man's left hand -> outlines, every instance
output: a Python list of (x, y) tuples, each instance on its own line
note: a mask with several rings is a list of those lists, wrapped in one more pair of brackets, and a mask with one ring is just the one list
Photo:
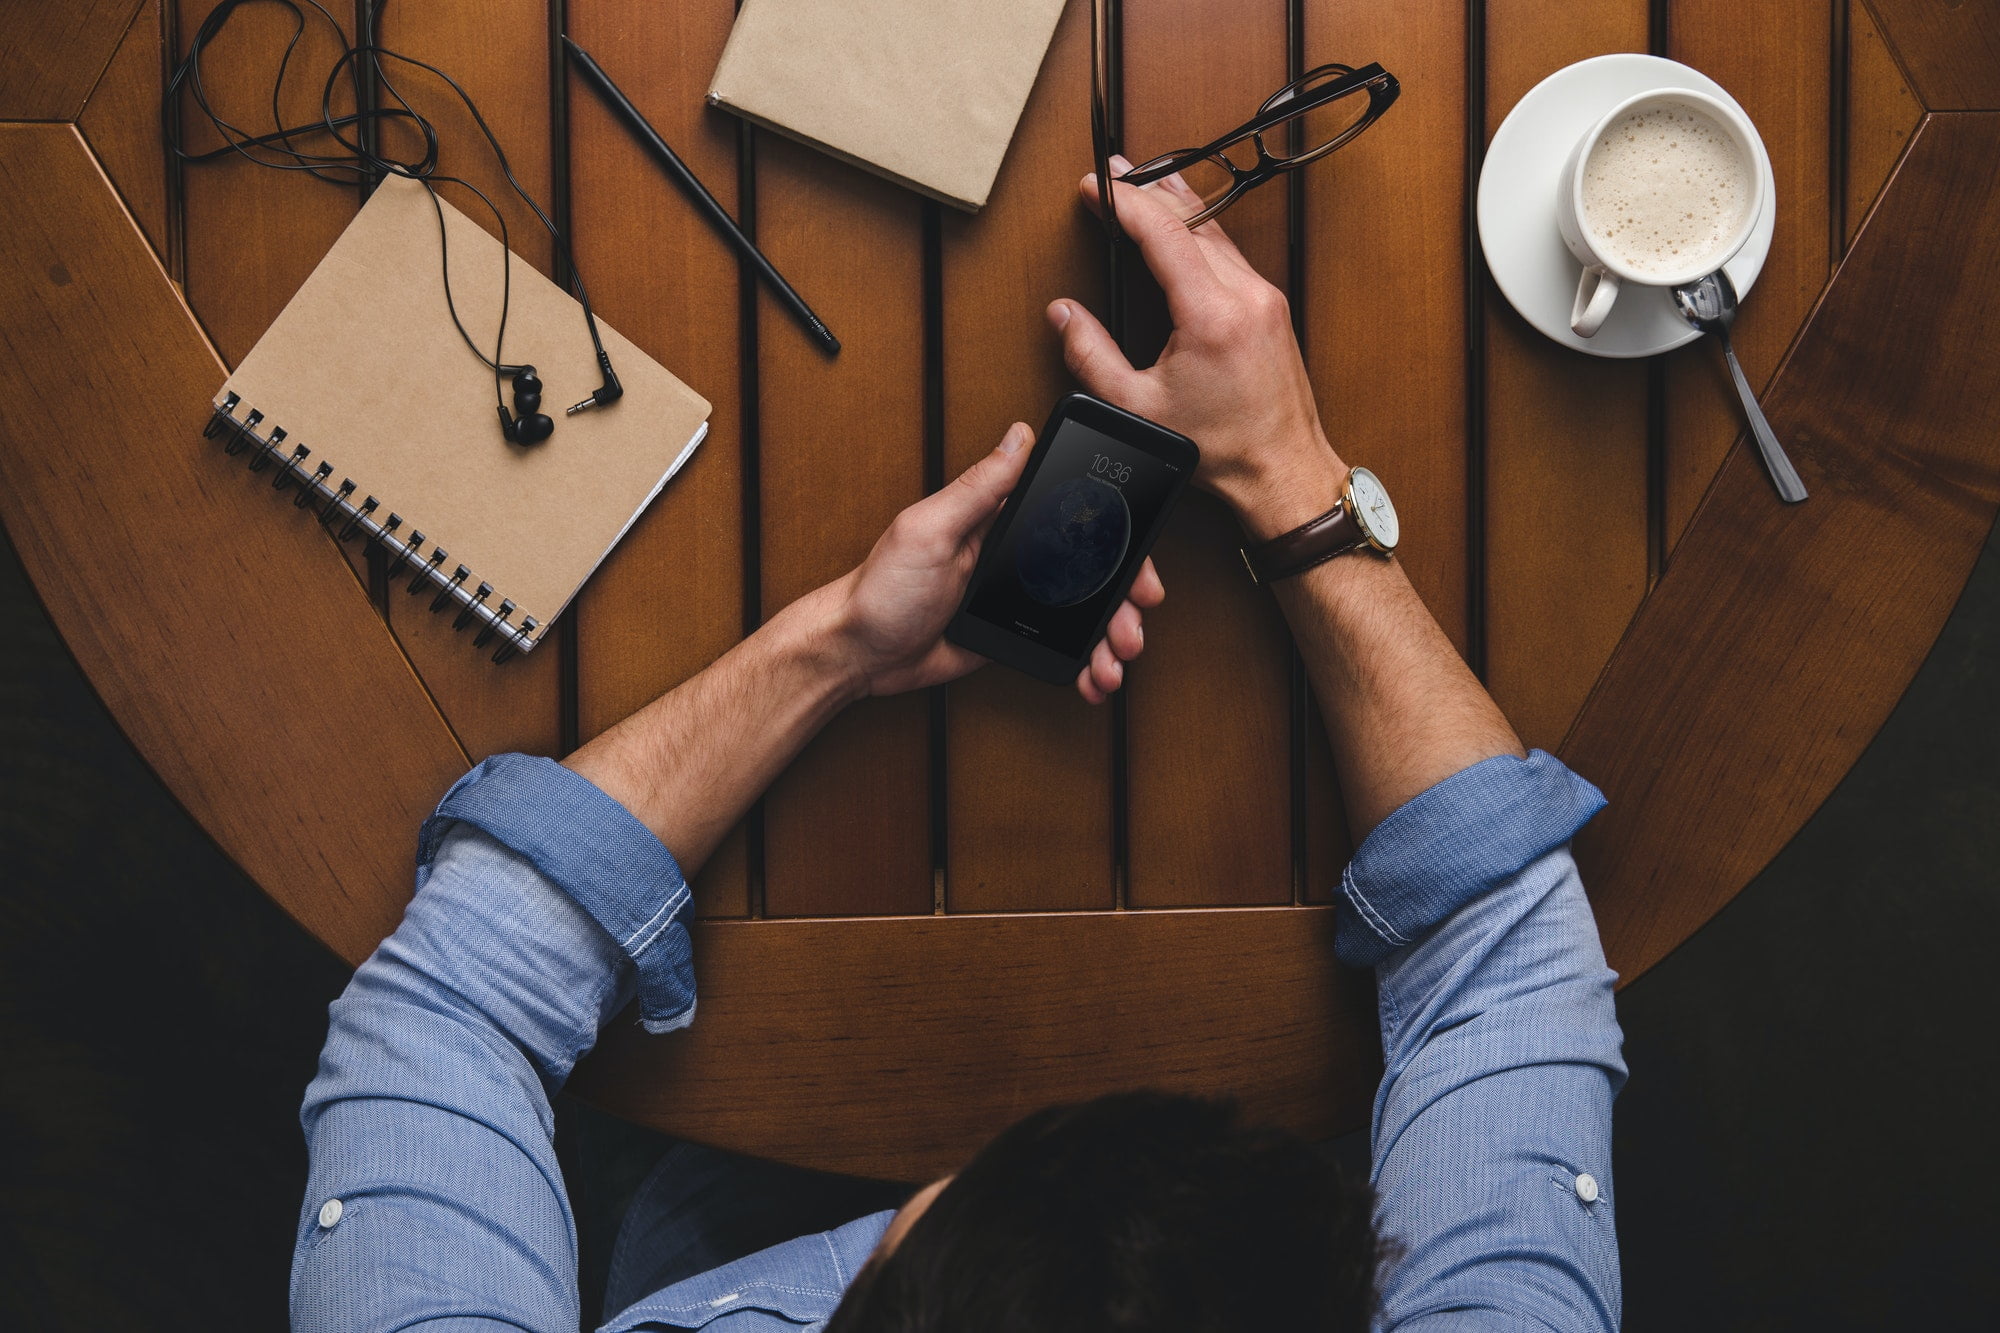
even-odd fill
[[(868, 695), (893, 694), (955, 680), (983, 664), (987, 659), (942, 638), (963, 597), (984, 537), (1025, 467), (1034, 435), (1026, 424), (1014, 423), (995, 450), (936, 493), (902, 511), (877, 542), (864, 563), (834, 586), (840, 605), (839, 638)], [(1143, 644), (1141, 609), (1159, 605), (1166, 593), (1149, 558), (1075, 683), (1080, 694), (1091, 703), (1101, 703), (1124, 682), (1124, 664), (1138, 657)]]

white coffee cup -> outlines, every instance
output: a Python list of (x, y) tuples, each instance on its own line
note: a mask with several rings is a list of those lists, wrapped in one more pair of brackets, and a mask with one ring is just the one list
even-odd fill
[[(1583, 266), (1572, 310), (1571, 330), (1585, 338), (1597, 334), (1625, 284), (1673, 288), (1719, 270), (1748, 241), (1765, 201), (1755, 130), (1739, 111), (1711, 96), (1682, 89), (1656, 89), (1627, 99), (1600, 118), (1572, 149), (1562, 170), (1558, 190), (1558, 223), (1564, 243)], [(1622, 195), (1638, 201), (1629, 215), (1606, 217), (1607, 199)], [(1658, 157), (1634, 156), (1649, 145), (1667, 150)], [(1685, 122), (1688, 141), (1666, 140)], [(1593, 171), (1591, 154), (1602, 146), (1605, 154)], [(1587, 183), (1596, 199), (1597, 211), (1587, 208)], [(1612, 143), (1613, 130), (1625, 131), (1622, 144)], [(1630, 228), (1620, 240), (1619, 227)]]

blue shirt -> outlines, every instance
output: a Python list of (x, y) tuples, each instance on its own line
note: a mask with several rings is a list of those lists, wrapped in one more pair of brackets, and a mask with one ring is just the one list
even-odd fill
[[(649, 1030), (683, 1027), (696, 1013), (682, 873), (655, 836), (596, 786), (548, 760), (508, 754), (484, 762), (453, 787), (421, 834), (417, 892), (404, 917), (331, 1008), (329, 1036), (301, 1114), (312, 1163), (291, 1272), (295, 1330), (575, 1330), (580, 1322), (575, 1228), (555, 1158), (550, 1098), (608, 1019), (635, 998)], [(1612, 1101), (1625, 1075), (1608, 971), (1567, 841), (1603, 804), (1597, 791), (1543, 752), (1475, 764), (1399, 808), (1366, 839), (1343, 877), (1336, 950), (1346, 962), (1375, 968), (1385, 1068), (1370, 1126), (1378, 1228), (1399, 1256), (1383, 1276), (1379, 1329), (1616, 1329), (1620, 1311), (1610, 1139)], [(670, 1326), (750, 1333), (820, 1329), (890, 1220), (886, 1212), (774, 1247), (653, 1294), (610, 1320), (607, 1331)]]

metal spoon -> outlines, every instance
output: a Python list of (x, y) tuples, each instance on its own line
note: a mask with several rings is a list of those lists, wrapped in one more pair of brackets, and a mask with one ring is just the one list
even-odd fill
[(1736, 313), (1739, 298), (1729, 277), (1720, 269), (1699, 280), (1673, 289), (1673, 297), (1678, 311), (1689, 324), (1704, 333), (1718, 337), (1765, 466), (1781, 498), (1790, 504), (1807, 499), (1807, 492), (1761, 410), (1730, 343), (1728, 329)]

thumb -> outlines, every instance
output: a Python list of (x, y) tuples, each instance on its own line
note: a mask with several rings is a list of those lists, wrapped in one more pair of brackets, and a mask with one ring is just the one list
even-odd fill
[(1048, 307), (1047, 316), (1061, 334), (1065, 364), (1087, 391), (1114, 402), (1130, 403), (1139, 377), (1104, 326), (1078, 302), (1059, 299)]
[(987, 523), (997, 512), (1018, 481), (1029, 454), (1033, 433), (1025, 423), (1015, 422), (1007, 431), (996, 448), (923, 503), (928, 517), (935, 521), (954, 544), (962, 544)]

